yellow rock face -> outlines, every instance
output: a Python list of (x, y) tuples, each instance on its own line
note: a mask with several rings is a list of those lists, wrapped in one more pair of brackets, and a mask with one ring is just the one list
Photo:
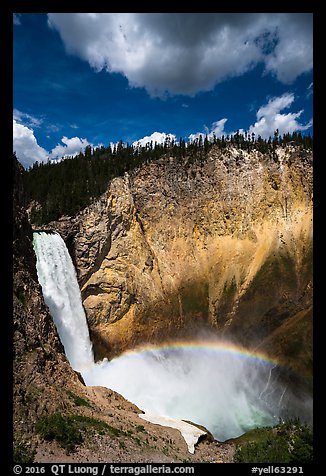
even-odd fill
[(200, 164), (180, 163), (174, 158), (159, 160), (112, 181), (106, 194), (78, 217), (79, 229), (74, 238), (76, 264), (82, 289), (83, 300), (98, 357), (111, 356), (138, 343), (161, 341), (178, 337), (193, 337), (209, 330), (219, 335), (236, 336), (242, 343), (258, 346), (296, 313), (310, 307), (312, 293), (312, 153), (289, 147), (277, 150), (278, 161), (255, 151), (248, 153), (234, 149), (222, 151), (212, 149), (209, 157)]

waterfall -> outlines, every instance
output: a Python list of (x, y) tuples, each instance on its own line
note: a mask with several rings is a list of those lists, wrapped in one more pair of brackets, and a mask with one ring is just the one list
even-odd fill
[(303, 413), (311, 415), (311, 403), (295, 399), (277, 379), (272, 382), (272, 374), (275, 364), (223, 342), (204, 342), (199, 345), (194, 340), (181, 345), (153, 348), (148, 346), (138, 350), (127, 352), (116, 358), (95, 363), (86, 319), (75, 269), (64, 241), (57, 233), (34, 232), (33, 244), (37, 260), (37, 271), (44, 298), (57, 329), (67, 357), (72, 367), (81, 373), (86, 385), (101, 385), (116, 391), (151, 415), (159, 415), (180, 420), (190, 420), (205, 426), (210, 429), (216, 438), (221, 441), (238, 436), (251, 428), (274, 425), (285, 411), (295, 415)]
[(39, 282), (41, 285), (44, 299), (49, 308), (52, 317), (65, 350), (65, 353), (72, 367), (81, 373), (94, 365), (94, 360), (87, 322), (81, 299), (80, 291), (74, 266), (64, 241), (58, 233), (33, 232), (33, 244), (36, 255), (37, 261), (36, 265)]

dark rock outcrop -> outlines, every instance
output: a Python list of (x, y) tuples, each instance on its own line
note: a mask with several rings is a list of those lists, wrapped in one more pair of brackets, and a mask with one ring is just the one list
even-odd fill
[(32, 229), (28, 221), (25, 209), (22, 205), (23, 201), (23, 191), (21, 185), (21, 176), (23, 169), (19, 162), (14, 158), (13, 237), (13, 344), (14, 360), (13, 364), (14, 390), (13, 400), (14, 408), (14, 441), (15, 445), (27, 444), (31, 449), (35, 443), (33, 439), (35, 423), (40, 416), (51, 411), (64, 411), (66, 403), (61, 394), (60, 387), (65, 385), (69, 381), (77, 383), (78, 378), (71, 368), (65, 356), (64, 351), (51, 317), (44, 302), (36, 271), (36, 260), (32, 245)]

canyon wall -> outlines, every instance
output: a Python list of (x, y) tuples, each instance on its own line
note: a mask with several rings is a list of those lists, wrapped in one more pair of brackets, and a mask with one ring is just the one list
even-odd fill
[(311, 371), (312, 358), (311, 339), (312, 299), (312, 153), (290, 144), (284, 148), (280, 147), (272, 154), (263, 154), (257, 151), (248, 152), (231, 147), (224, 150), (213, 148), (206, 159), (192, 163), (189, 158), (181, 161), (173, 157), (159, 159), (111, 181), (106, 193), (75, 217), (64, 217), (48, 226), (58, 230), (65, 239), (75, 263), (97, 357), (112, 356), (139, 343), (156, 342), (172, 338), (188, 338), (209, 333), (235, 338), (243, 344), (266, 350), (283, 358), (294, 367), (308, 375)]
[(186, 442), (179, 431), (173, 428), (155, 425), (140, 418), (141, 410), (114, 391), (103, 387), (86, 387), (80, 375), (72, 369), (66, 357), (55, 326), (44, 301), (36, 270), (36, 259), (32, 244), (33, 234), (24, 205), (24, 193), (22, 187), (23, 168), (14, 156), (13, 221), (13, 306), (12, 327), (13, 381), (12, 389), (6, 388), (12, 399), (9, 414), (5, 412), (4, 419), (9, 419), (9, 425), (5, 424), (6, 435), (4, 457), (4, 464), (8, 463), (8, 473), (12, 471), (13, 463), (100, 463), (109, 461), (113, 463), (129, 463), (212, 462), (218, 459), (224, 462), (232, 462), (235, 445), (208, 443), (210, 437), (197, 445), (195, 454), (190, 454)]
[[(22, 174), (23, 168), (16, 159), (14, 165), (13, 228), (13, 375), (13, 431), (14, 457), (28, 457), (32, 459), (36, 444), (36, 440), (34, 427), (39, 418), (45, 414), (56, 412), (64, 413), (69, 407), (69, 397), (63, 389), (75, 389), (80, 393), (82, 386), (79, 377), (71, 368), (64, 354), (64, 350), (47, 307), (44, 302), (36, 271), (36, 259), (32, 245), (33, 234), (23, 204)], [(19, 459), (15, 462), (24, 462)]]

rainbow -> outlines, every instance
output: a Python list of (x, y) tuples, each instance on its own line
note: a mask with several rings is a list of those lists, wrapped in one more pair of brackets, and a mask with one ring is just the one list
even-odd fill
[(177, 352), (183, 350), (187, 352), (211, 352), (215, 354), (228, 355), (239, 358), (254, 361), (260, 364), (263, 364), (275, 366), (284, 366), (280, 359), (273, 358), (262, 352), (247, 348), (229, 341), (202, 340), (180, 340), (170, 341), (158, 344), (146, 344), (140, 345), (128, 350), (116, 357), (116, 358), (125, 357), (134, 357), (165, 352)]

